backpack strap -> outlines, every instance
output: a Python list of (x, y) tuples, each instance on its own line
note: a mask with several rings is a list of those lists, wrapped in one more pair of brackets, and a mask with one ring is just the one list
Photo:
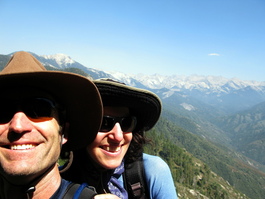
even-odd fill
[(68, 187), (68, 188), (63, 198), (64, 199), (93, 199), (96, 194), (97, 194), (93, 187), (88, 186), (86, 183), (80, 184), (71, 183)]
[(129, 197), (129, 198), (138, 199), (147, 199), (146, 185), (145, 179), (143, 162), (143, 158), (142, 157), (137, 160), (131, 163), (126, 165), (124, 174), (124, 178), (125, 184)]

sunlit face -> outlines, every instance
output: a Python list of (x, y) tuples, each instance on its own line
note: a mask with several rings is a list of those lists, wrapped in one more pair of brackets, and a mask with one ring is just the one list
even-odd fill
[[(116, 123), (112, 129), (108, 132), (98, 132), (96, 137), (92, 144), (87, 147), (87, 152), (96, 163), (101, 167), (108, 169), (113, 169), (119, 166), (121, 163), (129, 147), (130, 143), (132, 139), (132, 132), (123, 132), (119, 123)], [(104, 115), (118, 117), (125, 117), (130, 115), (128, 108), (124, 107), (104, 107)]]
[[(23, 111), (16, 111), (8, 123), (0, 123), (0, 175), (2, 175), (9, 181), (18, 184), (28, 182), (40, 175), (53, 165), (55, 164), (59, 156), (61, 144), (65, 143), (67, 139), (62, 139), (60, 133), (60, 127), (58, 123), (58, 113), (54, 110), (53, 116), (39, 119), (35, 119), (29, 118)], [(34, 96), (43, 97), (48, 97), (44, 93), (34, 90)], [(23, 96), (31, 97), (31, 91), (27, 96), (26, 93), (28, 91), (24, 91)], [(16, 92), (13, 91), (6, 96), (11, 97)], [(16, 99), (20, 99), (20, 95), (16, 95)]]

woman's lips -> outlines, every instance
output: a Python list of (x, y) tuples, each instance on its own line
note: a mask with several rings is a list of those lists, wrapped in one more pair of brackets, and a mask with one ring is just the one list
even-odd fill
[(111, 152), (117, 152), (121, 150), (121, 146), (110, 146), (104, 145), (99, 147), (106, 151)]

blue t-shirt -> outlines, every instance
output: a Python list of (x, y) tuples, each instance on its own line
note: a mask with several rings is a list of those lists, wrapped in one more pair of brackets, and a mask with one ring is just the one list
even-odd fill
[[(171, 173), (170, 169), (166, 162), (159, 157), (143, 153), (143, 161), (145, 172), (145, 177), (148, 188), (150, 195), (150, 199), (177, 199), (177, 193)], [(119, 180), (123, 186), (123, 180), (121, 176)]]

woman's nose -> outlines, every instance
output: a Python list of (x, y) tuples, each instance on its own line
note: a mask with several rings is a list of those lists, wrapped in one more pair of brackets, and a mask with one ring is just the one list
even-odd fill
[(110, 138), (119, 142), (123, 140), (123, 132), (119, 123), (116, 123), (112, 129), (109, 133), (109, 136)]

